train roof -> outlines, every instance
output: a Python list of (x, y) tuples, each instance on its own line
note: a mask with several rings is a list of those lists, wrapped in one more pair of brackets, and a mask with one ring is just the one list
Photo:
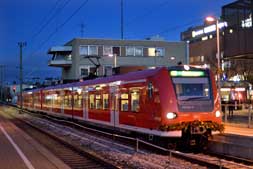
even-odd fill
[[(159, 68), (143, 70), (141, 71), (137, 71), (124, 74), (105, 77), (100, 77), (95, 79), (87, 80), (81, 82), (77, 82), (65, 84), (55, 86), (51, 86), (44, 88), (46, 90), (62, 88), (76, 87), (78, 86), (93, 85), (98, 84), (109, 83), (117, 81), (132, 81), (140, 79), (143, 79), (152, 76), (156, 74), (163, 69), (167, 69), (166, 70), (168, 69), (164, 67), (159, 67)], [(37, 88), (36, 90), (38, 90)], [(33, 91), (35, 91), (34, 89)]]
[[(158, 73), (159, 71), (164, 70), (183, 70), (184, 68), (183, 64), (182, 66), (165, 67), (160, 67), (153, 69), (148, 69), (139, 71), (131, 72), (124, 74), (111, 76), (105, 77), (100, 77), (95, 79), (87, 80), (80, 82), (72, 82), (74, 83), (63, 84), (55, 86), (51, 86), (39, 89), (29, 90), (34, 92), (42, 90), (42, 89), (47, 90), (53, 89), (66, 88), (82, 86), (89, 85), (101, 84), (114, 82), (119, 81), (132, 81), (146, 78), (154, 75)], [(190, 66), (191, 70), (198, 70), (203, 68), (198, 68)]]

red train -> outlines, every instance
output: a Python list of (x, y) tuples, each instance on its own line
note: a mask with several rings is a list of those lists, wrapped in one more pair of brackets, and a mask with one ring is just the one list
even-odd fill
[(105, 77), (73, 83), (43, 88), (24, 92), (23, 97), (23, 106), (28, 109), (78, 119), (91, 124), (137, 133), (141, 136), (147, 136), (148, 139), (161, 138), (168, 140), (172, 138), (181, 138), (188, 143), (194, 140), (199, 142), (203, 135), (205, 139), (213, 131), (222, 130), (220, 106), (216, 87), (214, 77), (209, 69), (203, 69), (192, 67), (177, 66), (168, 68), (159, 68), (128, 73), (128, 74)]

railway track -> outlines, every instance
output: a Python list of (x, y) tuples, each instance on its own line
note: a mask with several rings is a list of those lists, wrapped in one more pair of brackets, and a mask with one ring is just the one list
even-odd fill
[(13, 119), (12, 122), (27, 133), (41, 144), (44, 146), (54, 154), (66, 164), (72, 168), (73, 169), (115, 169), (119, 168), (115, 166), (110, 163), (103, 160), (86, 152), (68, 143), (62, 139), (45, 131), (40, 129), (37, 127), (29, 123), (23, 121), (19, 119)]
[(187, 153), (177, 152), (173, 152), (173, 156), (187, 160), (190, 162), (196, 163), (202, 166), (205, 166), (209, 168), (220, 169), (239, 169), (237, 168), (244, 169), (253, 169), (253, 161), (251, 161), (244, 159), (239, 159), (235, 157), (230, 156), (230, 157), (224, 155), (216, 154), (217, 155), (211, 154), (213, 155), (206, 153)]
[[(230, 157), (222, 155), (213, 154), (195, 153), (186, 153), (175, 151), (169, 151), (172, 153), (168, 153), (169, 155), (169, 159), (168, 156), (166, 158), (168, 165), (173, 165), (173, 160), (170, 159), (174, 157), (182, 159), (186, 161), (188, 161), (193, 164), (197, 164), (208, 168), (236, 168), (245, 169), (243, 168), (249, 169), (253, 169), (253, 161), (251, 161), (243, 159), (239, 159), (235, 157)], [(131, 140), (131, 143), (126, 146), (124, 151), (129, 151), (126, 149), (133, 150), (137, 148), (133, 146), (133, 140)], [(141, 150), (144, 150), (140, 148), (145, 146), (140, 146), (143, 144), (147, 144), (146, 142), (139, 140), (139, 152), (143, 151)], [(121, 139), (117, 139), (119, 145)], [(78, 124), (78, 129), (80, 129), (80, 124)], [(125, 145), (127, 144), (124, 140), (123, 144)], [(99, 137), (98, 136), (97, 132), (95, 137)], [(164, 150), (161, 150), (163, 153), (164, 154)], [(52, 120), (47, 119), (50, 121)], [(96, 139), (99, 140), (99, 138)]]

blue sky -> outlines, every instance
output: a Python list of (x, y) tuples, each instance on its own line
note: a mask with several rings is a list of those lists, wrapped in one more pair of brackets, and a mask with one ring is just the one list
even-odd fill
[[(84, 28), (83, 37), (92, 38), (101, 38), (120, 39), (120, 0), (0, 0), (0, 9), (0, 64), (6, 65), (5, 78), (8, 81), (18, 80), (19, 50), (17, 43), (20, 41), (26, 41), (27, 45), (24, 49), (24, 75), (26, 79), (34, 77), (60, 77), (60, 69), (47, 67), (47, 62), (50, 58), (46, 51), (52, 46), (61, 45), (76, 37), (81, 37), (81, 24), (84, 23)], [(189, 27), (203, 23), (203, 18), (208, 15), (220, 16), (222, 6), (234, 0), (124, 0), (124, 35), (125, 39), (142, 39), (159, 34), (168, 41), (180, 41), (180, 33)]]

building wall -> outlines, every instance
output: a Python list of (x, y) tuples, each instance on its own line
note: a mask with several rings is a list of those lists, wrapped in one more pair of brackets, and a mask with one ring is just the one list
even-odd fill
[[(171, 66), (175, 65), (180, 62), (187, 64), (186, 42), (175, 42), (157, 41), (145, 40), (141, 41), (131, 40), (118, 40), (96, 39), (74, 39), (64, 45), (72, 45), (72, 66), (69, 68), (64, 68), (62, 72), (62, 79), (77, 79), (81, 78), (80, 73), (80, 67), (95, 67), (89, 60), (83, 56), (80, 56), (79, 51), (79, 47), (82, 45), (94, 45), (98, 46), (98, 54), (101, 58), (99, 60), (102, 67), (109, 66), (114, 67), (114, 57), (103, 56), (103, 46), (116, 46), (120, 47), (121, 55), (117, 57), (117, 66), (131, 66), (136, 67), (140, 66), (142, 67), (165, 66)], [(126, 56), (126, 46), (136, 46), (143, 47), (143, 56)], [(147, 56), (148, 52), (148, 47), (161, 47), (165, 49), (165, 56)], [(103, 75), (103, 69), (100, 69), (99, 75)], [(96, 63), (98, 62), (94, 57), (92, 60)], [(174, 60), (171, 60), (171, 56), (175, 58)]]

